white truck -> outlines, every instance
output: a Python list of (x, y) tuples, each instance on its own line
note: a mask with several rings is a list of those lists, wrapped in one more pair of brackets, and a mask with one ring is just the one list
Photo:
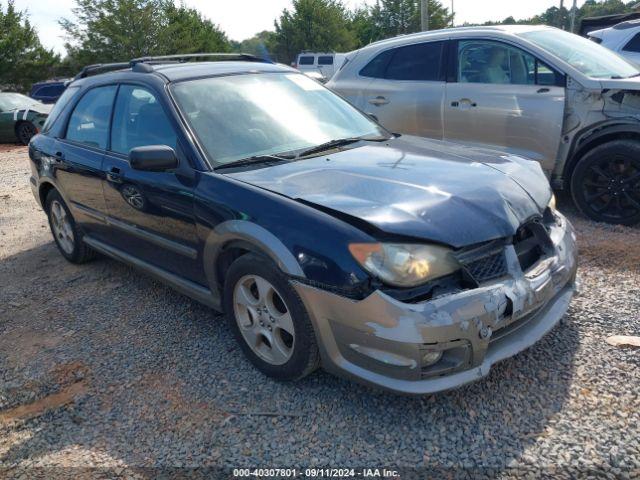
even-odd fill
[(306, 52), (306, 51), (297, 55), (296, 59), (291, 65), (304, 73), (313, 72), (320, 72), (325, 81), (327, 81), (337, 72), (344, 62), (347, 55), (343, 53), (327, 52)]

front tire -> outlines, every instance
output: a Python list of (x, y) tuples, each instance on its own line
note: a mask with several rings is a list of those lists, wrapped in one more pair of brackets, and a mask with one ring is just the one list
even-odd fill
[(95, 257), (95, 251), (82, 241), (83, 233), (75, 221), (65, 202), (56, 190), (51, 190), (46, 197), (45, 206), (51, 231), (57, 246), (60, 252), (68, 261), (78, 264), (87, 262)]
[(578, 162), (571, 176), (571, 191), (575, 204), (583, 214), (596, 221), (624, 225), (634, 225), (640, 222), (640, 142), (629, 140), (615, 140), (598, 146), (591, 150)]
[(230, 267), (224, 280), (224, 291), (223, 304), (229, 325), (246, 357), (251, 361), (256, 368), (266, 375), (281, 380), (297, 380), (313, 372), (319, 365), (319, 354), (315, 336), (308, 314), (300, 298), (285, 275), (268, 259), (260, 255), (250, 253), (237, 258)]

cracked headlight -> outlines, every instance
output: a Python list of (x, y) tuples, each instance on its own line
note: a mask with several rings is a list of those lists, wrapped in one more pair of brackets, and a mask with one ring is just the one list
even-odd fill
[(350, 252), (363, 268), (384, 282), (399, 287), (413, 287), (428, 281), (454, 272), (461, 267), (451, 255), (451, 249), (445, 247), (434, 245), (400, 244), (386, 243), (356, 243), (348, 245)]

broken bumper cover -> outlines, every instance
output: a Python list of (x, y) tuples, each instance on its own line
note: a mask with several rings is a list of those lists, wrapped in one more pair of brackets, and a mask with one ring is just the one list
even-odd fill
[(506, 245), (504, 252), (509, 274), (502, 279), (467, 290), (419, 303), (402, 303), (378, 290), (359, 302), (298, 282), (294, 283), (310, 314), (319, 343), (323, 365), (326, 370), (375, 386), (406, 394), (427, 394), (458, 387), (486, 376), (494, 363), (514, 355), (534, 344), (555, 326), (565, 314), (573, 294), (577, 266), (575, 236), (571, 224), (558, 213), (558, 223), (549, 229), (555, 253), (523, 273), (514, 248)]

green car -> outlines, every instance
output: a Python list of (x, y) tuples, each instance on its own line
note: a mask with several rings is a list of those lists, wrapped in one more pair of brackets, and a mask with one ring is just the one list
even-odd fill
[(51, 109), (51, 105), (46, 105), (38, 101), (18, 93), (0, 92), (0, 142), (18, 142), (27, 145), (32, 137), (38, 133), (42, 128)]

